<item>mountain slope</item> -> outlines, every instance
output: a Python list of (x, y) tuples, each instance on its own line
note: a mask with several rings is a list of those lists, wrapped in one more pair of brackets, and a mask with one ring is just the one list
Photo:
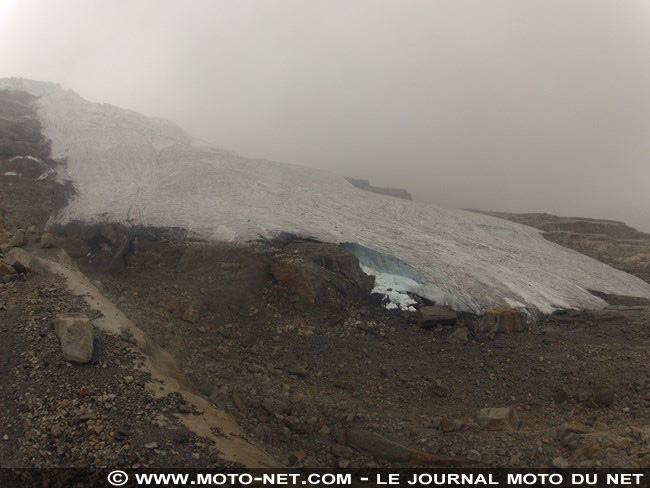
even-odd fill
[(91, 103), (57, 85), (20, 79), (0, 79), (0, 88), (26, 91), (40, 98), (35, 102), (45, 136), (52, 141), (52, 157), (66, 161), (66, 172), (58, 177), (72, 181), (77, 193), (53, 223), (63, 224), (73, 220), (128, 222), (132, 224), (183, 227), (202, 239), (245, 241), (287, 232), (335, 243), (352, 243), (363, 265), (378, 271), (399, 276), (398, 280), (414, 292), (440, 302), (445, 301), (460, 309), (479, 312), (486, 306), (504, 303), (547, 313), (558, 308), (599, 308), (605, 303), (587, 290), (614, 294), (650, 297), (650, 284), (545, 240), (536, 229), (487, 216), (361, 191), (339, 176), (308, 168), (247, 158), (215, 148), (199, 146), (193, 139), (171, 123), (107, 105)]

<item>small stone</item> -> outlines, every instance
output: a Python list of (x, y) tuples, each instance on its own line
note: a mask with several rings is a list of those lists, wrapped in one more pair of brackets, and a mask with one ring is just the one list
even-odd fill
[(192, 305), (190, 305), (185, 311), (183, 314), (182, 318), (186, 321), (194, 324), (198, 322), (200, 315), (199, 311)]
[(444, 385), (441, 380), (437, 379), (436, 379), (432, 381), (432, 386), (431, 390), (434, 396), (441, 397), (448, 397), (450, 394), (450, 390), (445, 386)]
[(440, 429), (444, 432), (452, 432), (456, 430), (460, 427), (458, 422), (454, 421), (456, 420), (451, 420), (446, 417), (441, 417), (439, 425)]
[(558, 388), (554, 393), (553, 398), (556, 403), (561, 404), (567, 401), (570, 397), (568, 393), (562, 388)]
[(335, 444), (330, 447), (330, 451), (335, 457), (339, 458), (350, 459), (353, 455), (353, 450), (351, 447), (338, 444)]
[(603, 408), (611, 406), (614, 402), (615, 395), (613, 390), (607, 386), (603, 386), (594, 389), (591, 393), (587, 401), (588, 406), (589, 405)]
[(289, 408), (285, 402), (268, 397), (262, 401), (262, 405), (269, 413), (276, 414), (284, 414), (288, 412)]
[(482, 458), (482, 456), (480, 452), (476, 450), (472, 449), (467, 452), (466, 458), (470, 460), (476, 462), (481, 462)]
[(156, 449), (158, 446), (159, 445), (155, 442), (151, 442), (146, 444), (143, 446), (147, 449)]
[(507, 408), (485, 408), (478, 411), (476, 418), (477, 423), (483, 430), (500, 431), (513, 431), (518, 430), (520, 426), (520, 422), (515, 409), (506, 407)]
[(568, 461), (564, 458), (560, 456), (553, 458), (552, 463), (553, 467), (560, 469), (564, 469), (569, 468), (570, 465)]
[(448, 339), (449, 342), (467, 343), (469, 340), (469, 329), (466, 327), (460, 327), (455, 329)]

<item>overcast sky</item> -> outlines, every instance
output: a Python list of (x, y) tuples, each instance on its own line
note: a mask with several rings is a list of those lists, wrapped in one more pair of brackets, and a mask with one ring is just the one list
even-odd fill
[(123, 0), (0, 0), (0, 76), (19, 76), (57, 82), (87, 98), (174, 120), (195, 136), (246, 155), (311, 166), (346, 175), (371, 179), (374, 184), (405, 187), (418, 198), (447, 206), (510, 211), (533, 211), (621, 219), (650, 232), (650, 0), (209, 0), (201, 1)]

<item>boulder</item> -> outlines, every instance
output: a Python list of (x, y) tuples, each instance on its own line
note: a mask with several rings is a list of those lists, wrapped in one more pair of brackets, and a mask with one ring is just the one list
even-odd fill
[(26, 273), (30, 271), (31, 261), (31, 255), (26, 251), (22, 249), (17, 248), (13, 248), (5, 255), (4, 261), (15, 269), (18, 273)]
[(0, 261), (0, 277), (9, 276), (10, 276), (16, 273), (16, 269), (14, 268), (10, 265), (5, 262)]
[(26, 243), (26, 234), (24, 230), (23, 229), (19, 229), (17, 230), (16, 230), (11, 239), (10, 243), (12, 247), (20, 247), (25, 245)]
[(94, 346), (94, 334), (91, 322), (85, 314), (81, 313), (64, 313), (56, 315), (54, 325), (54, 330), (60, 342), (63, 355), (66, 360), (71, 362), (84, 363), (90, 362), (92, 358)]
[(514, 408), (504, 407), (506, 408), (486, 408), (479, 410), (476, 416), (476, 422), (483, 430), (500, 431), (515, 431), (519, 429), (520, 425), (520, 421)]
[(43, 233), (40, 240), (40, 248), (46, 249), (47, 248), (51, 248), (55, 247), (55, 245), (54, 236), (50, 233)]
[(522, 331), (526, 330), (527, 324), (527, 316), (524, 311), (502, 306), (498, 306), (486, 310), (481, 323), (480, 328), (490, 333), (511, 333), (517, 331)]
[(433, 305), (435, 306), (424, 306), (419, 309), (417, 323), (419, 327), (429, 329), (439, 325), (454, 326), (457, 320), (457, 315), (455, 311), (446, 306)]

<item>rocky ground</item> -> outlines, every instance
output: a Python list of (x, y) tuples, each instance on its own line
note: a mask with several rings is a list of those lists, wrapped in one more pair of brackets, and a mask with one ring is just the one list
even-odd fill
[(182, 398), (171, 394), (157, 399), (143, 388), (152, 379), (141, 371), (142, 355), (127, 337), (115, 337), (96, 330), (93, 360), (88, 364), (74, 364), (64, 360), (59, 343), (51, 325), (56, 314), (68, 312), (89, 312), (83, 299), (70, 293), (56, 276), (43, 269), (33, 269), (24, 279), (0, 284), (0, 409), (4, 413), (0, 419), (0, 467), (113, 466), (135, 465), (144, 466), (207, 466), (219, 463), (218, 454), (210, 451), (210, 443), (189, 432), (175, 416), (176, 412), (190, 410)]
[[(610, 306), (601, 312), (573, 311), (535, 319), (524, 332), (487, 334), (475, 317), (461, 316), (455, 326), (418, 327), (415, 313), (388, 311), (362, 295), (368, 285), (352, 258), (337, 248), (293, 241), (239, 245), (214, 245), (176, 240), (173, 234), (142, 234), (124, 244), (119, 229), (87, 229), (53, 236), (51, 244), (68, 251), (79, 267), (151, 340), (174, 357), (190, 387), (236, 419), (248, 439), (282, 463), (294, 466), (379, 466), (459, 462), (487, 466), (639, 466), (650, 467), (650, 302), (607, 296)], [(37, 267), (24, 274), (14, 272), (0, 283), (0, 410), (0, 466), (204, 466), (225, 463), (208, 438), (189, 431), (178, 415), (204, 416), (202, 410), (175, 394), (155, 395), (145, 385), (155, 384), (142, 367), (146, 355), (129, 336), (118, 336), (96, 329), (95, 352), (89, 365), (65, 362), (51, 322), (58, 313), (76, 311), (95, 318), (84, 299), (69, 292), (60, 276)], [(43, 228), (56, 194), (53, 182), (0, 177), (3, 235), (8, 242), (23, 228), (26, 240), (18, 248), (36, 252), (41, 245)], [(496, 422), (486, 422), (484, 408), (501, 408)], [(122, 266), (115, 268), (116, 246)], [(215, 426), (211, 434), (228, 437)]]

